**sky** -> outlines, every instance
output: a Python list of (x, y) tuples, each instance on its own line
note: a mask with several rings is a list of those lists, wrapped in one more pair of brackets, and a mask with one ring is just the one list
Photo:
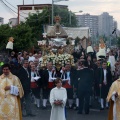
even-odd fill
[[(71, 10), (73, 12), (84, 11), (81, 13), (76, 13), (79, 14), (83, 14), (90, 13), (92, 15), (99, 15), (103, 13), (104, 12), (108, 12), (112, 17), (113, 15), (114, 21), (115, 19), (118, 23), (118, 27), (120, 30), (120, 0), (71, 0), (67, 1), (56, 2), (56, 4), (67, 5), (68, 5), (69, 10)], [(0, 17), (3, 17), (5, 22), (8, 22), (8, 19), (15, 17), (17, 17), (17, 15), (7, 8), (1, 1), (1, 0), (0, 1)], [(14, 9), (17, 8), (17, 5), (19, 5), (23, 4), (23, 0), (2, 0), (8, 5), (13, 9), (13, 10), (17, 12), (17, 9)], [(24, 0), (24, 3), (27, 4), (32, 4), (33, 2), (34, 1), (34, 4), (51, 4), (52, 2), (52, 0), (28, 0)], [(13, 5), (15, 8), (12, 7), (7, 3), (8, 2)]]

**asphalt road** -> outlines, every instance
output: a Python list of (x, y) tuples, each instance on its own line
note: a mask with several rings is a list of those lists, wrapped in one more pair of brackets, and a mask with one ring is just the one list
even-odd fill
[[(69, 109), (67, 109), (67, 120), (107, 120), (107, 118), (108, 110), (105, 110), (101, 111), (98, 109), (91, 109), (89, 115), (87, 115), (83, 113), (82, 115), (78, 114), (77, 115), (77, 111)], [(33, 107), (33, 113), (37, 115), (34, 117), (23, 117), (23, 120), (49, 120), (50, 118), (50, 114), (51, 108), (50, 107), (47, 109), (46, 110), (38, 109), (34, 106)]]

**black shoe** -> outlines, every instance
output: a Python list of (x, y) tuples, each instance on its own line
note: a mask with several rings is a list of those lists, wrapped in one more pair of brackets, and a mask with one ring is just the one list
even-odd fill
[(90, 108), (92, 108), (92, 105), (89, 105)]
[(77, 114), (81, 114), (83, 113), (78, 111)]
[(75, 110), (78, 110), (78, 107), (76, 107)]
[(85, 112), (85, 114), (89, 114), (89, 112)]
[(72, 109), (72, 106), (69, 106), (69, 109)]
[(35, 117), (37, 115), (31, 114), (27, 114), (31, 117)]
[(109, 109), (109, 107), (106, 107), (106, 109)]
[(43, 110), (48, 108), (44, 106), (42, 108)]
[(100, 110), (104, 110), (104, 108), (100, 108)]
[(24, 115), (24, 114), (21, 116), (25, 117), (29, 117), (29, 115), (28, 114)]

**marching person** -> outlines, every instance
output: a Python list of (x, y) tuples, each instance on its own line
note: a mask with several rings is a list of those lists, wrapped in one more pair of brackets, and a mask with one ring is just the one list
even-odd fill
[(97, 64), (97, 68), (94, 72), (94, 88), (95, 92), (94, 90), (95, 94), (95, 98), (97, 98), (97, 99), (100, 104), (100, 90), (99, 83), (100, 79), (99, 76), (101, 69), (101, 61), (99, 59), (96, 64)]
[(21, 111), (20, 98), (22, 98), (22, 97), (24, 93), (22, 86), (20, 82), (20, 81), (17, 76), (13, 75), (10, 71), (10, 67), (9, 64), (4, 64), (2, 67), (3, 74), (0, 77), (0, 103), (1, 101), (0, 106), (0, 120), (14, 120), (12, 119), (17, 120), (22, 120), (22, 115)]
[(20, 80), (22, 84), (24, 91), (24, 96), (22, 100), (22, 102), (23, 104), (25, 100), (26, 106), (26, 115), (22, 115), (26, 117), (27, 116), (35, 117), (33, 116), (36, 116), (32, 113), (31, 100), (31, 87), (30, 89), (31, 81), (31, 70), (28, 68), (29, 64), (28, 59), (24, 59), (23, 62), (23, 66), (19, 69), (18, 73), (18, 77)]
[(83, 110), (83, 105), (85, 109), (85, 114), (89, 114), (89, 108), (90, 96), (92, 92), (92, 88), (94, 79), (93, 70), (92, 70), (88, 68), (88, 64), (87, 61), (83, 61), (82, 66), (83, 64), (84, 68), (78, 71), (77, 79), (78, 81), (78, 93), (79, 103), (78, 114), (82, 114)]
[(36, 104), (39, 109), (40, 107), (40, 84), (39, 84), (41, 80), (40, 81), (40, 76), (38, 72), (37, 73), (36, 68), (34, 64), (32, 64), (31, 67), (31, 86), (32, 92), (34, 96), (35, 100), (34, 98)]
[(43, 85), (42, 83), (43, 87), (43, 109), (46, 109), (47, 100), (48, 100), (50, 93), (51, 89), (54, 88), (55, 84), (54, 85), (54, 81), (56, 77), (56, 72), (53, 68), (53, 66), (52, 62), (48, 62), (50, 63), (47, 63), (47, 70), (44, 70), (43, 72), (42, 81)]
[(110, 102), (109, 114), (108, 115), (108, 120), (120, 120), (120, 78), (118, 79), (114, 82), (112, 84), (109, 90), (109, 92), (107, 98), (107, 102)]
[(62, 80), (59, 78), (58, 77), (55, 81), (55, 83), (56, 87), (51, 90), (50, 95), (50, 101), (52, 108), (51, 113), (50, 120), (66, 120), (65, 115), (65, 107), (67, 98), (67, 94), (66, 89), (62, 87)]
[(75, 74), (75, 71), (71, 69), (71, 67), (70, 63), (66, 63), (65, 68), (62, 69), (61, 74), (61, 78), (63, 81), (63, 87), (66, 88), (67, 92), (68, 99), (69, 109), (72, 109), (73, 105), (72, 107), (73, 103), (73, 87), (75, 79), (74, 81), (72, 80), (76, 78), (73, 76), (75, 76), (74, 72)]
[(112, 75), (110, 70), (108, 69), (107, 68), (107, 62), (105, 61), (103, 61), (101, 71), (100, 69), (98, 77), (99, 79), (99, 83), (100, 91), (100, 95), (101, 101), (100, 99), (101, 106), (100, 110), (104, 110), (105, 106), (106, 108), (110, 107), (108, 106), (108, 102), (106, 102), (106, 98), (109, 90), (110, 85), (111, 87), (112, 81)]

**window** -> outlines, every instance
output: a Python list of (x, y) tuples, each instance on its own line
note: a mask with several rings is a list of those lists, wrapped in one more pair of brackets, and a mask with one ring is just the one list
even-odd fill
[(32, 7), (20, 7), (20, 10), (32, 10)]
[(34, 10), (38, 10), (43, 9), (43, 7), (39, 7), (41, 6), (37, 7), (34, 7)]

